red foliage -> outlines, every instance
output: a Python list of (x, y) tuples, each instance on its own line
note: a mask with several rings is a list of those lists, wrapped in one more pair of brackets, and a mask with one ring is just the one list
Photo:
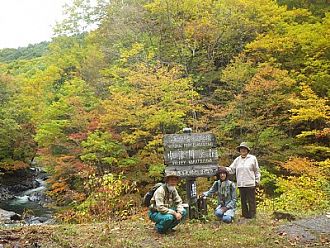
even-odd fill
[(330, 138), (330, 128), (324, 128), (324, 129), (319, 131), (319, 132), (316, 133), (316, 138), (319, 139)]
[(87, 130), (92, 132), (98, 129), (100, 124), (100, 118), (98, 116), (94, 116), (90, 121), (88, 125)]
[(87, 139), (88, 134), (86, 133), (81, 132), (77, 133), (73, 133), (68, 136), (69, 139), (76, 141), (82, 141), (86, 139)]

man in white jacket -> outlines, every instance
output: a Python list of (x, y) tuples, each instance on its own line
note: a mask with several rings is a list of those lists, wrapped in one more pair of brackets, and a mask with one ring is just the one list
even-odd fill
[(256, 187), (260, 182), (260, 176), (261, 178), (260, 170), (258, 164), (257, 158), (253, 155), (249, 154), (250, 149), (246, 142), (242, 142), (236, 149), (240, 154), (227, 169), (230, 174), (235, 174), (236, 172), (237, 186), (239, 189), (241, 200), (242, 216), (246, 218), (256, 218), (256, 190), (255, 192)]

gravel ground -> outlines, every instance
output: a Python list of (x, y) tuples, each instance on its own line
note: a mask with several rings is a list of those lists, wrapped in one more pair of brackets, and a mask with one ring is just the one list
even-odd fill
[(326, 213), (328, 214), (319, 216), (295, 221), (288, 224), (282, 225), (278, 227), (278, 233), (281, 235), (286, 236), (290, 239), (296, 242), (301, 243), (309, 243), (313, 244), (318, 243), (324, 245), (319, 247), (330, 247), (330, 213)]

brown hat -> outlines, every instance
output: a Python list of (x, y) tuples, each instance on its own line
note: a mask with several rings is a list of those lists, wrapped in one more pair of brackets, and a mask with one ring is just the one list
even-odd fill
[(250, 147), (249, 147), (247, 142), (243, 142), (238, 146), (237, 145), (236, 149), (239, 153), (241, 147), (242, 148), (246, 148), (250, 153), (251, 148), (250, 150)]

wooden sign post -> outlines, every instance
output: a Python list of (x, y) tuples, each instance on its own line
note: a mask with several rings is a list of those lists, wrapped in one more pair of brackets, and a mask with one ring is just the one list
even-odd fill
[(165, 172), (175, 171), (178, 176), (188, 179), (186, 187), (189, 204), (189, 218), (198, 218), (197, 203), (197, 192), (196, 177), (209, 177), (215, 175), (218, 169), (218, 153), (216, 147), (217, 146), (215, 136), (210, 133), (186, 133), (182, 134), (168, 134), (164, 136), (164, 158), (166, 166)]

